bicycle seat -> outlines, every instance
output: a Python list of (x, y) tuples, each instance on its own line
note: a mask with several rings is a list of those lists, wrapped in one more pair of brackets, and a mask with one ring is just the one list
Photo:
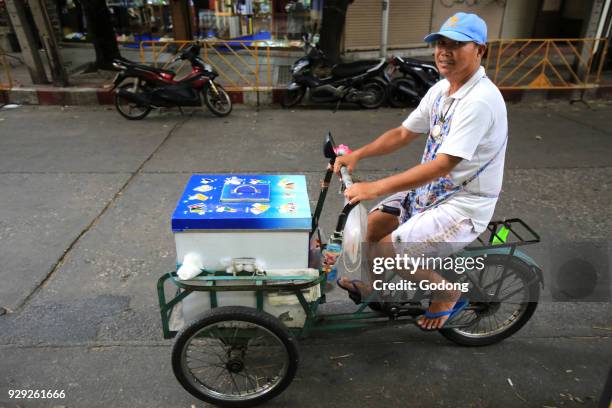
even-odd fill
[(336, 77), (347, 77), (359, 75), (364, 73), (380, 64), (381, 64), (381, 60), (365, 60), (361, 61), (346, 63), (339, 64), (333, 67), (332, 71), (332, 75)]

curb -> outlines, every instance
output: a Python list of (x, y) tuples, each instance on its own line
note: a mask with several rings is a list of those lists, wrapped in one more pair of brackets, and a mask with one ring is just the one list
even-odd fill
[[(103, 88), (68, 87), (64, 88), (56, 87), (21, 87), (16, 88), (0, 90), (0, 103), (10, 103), (36, 105), (110, 105), (114, 104), (113, 94), (110, 90)], [(561, 99), (579, 100), (590, 99), (608, 99), (612, 97), (612, 84), (607, 83), (595, 88), (580, 89), (534, 90), (500, 90), (506, 102), (527, 102)], [(258, 90), (251, 88), (228, 90), (231, 99), (234, 104), (244, 104), (250, 106), (278, 104), (282, 98), (284, 87), (273, 87)]]
[[(110, 90), (102, 88), (83, 88), (69, 87), (65, 88), (57, 87), (20, 87), (9, 89), (0, 89), (0, 103), (4, 104), (9, 103), (35, 105), (110, 105), (114, 104), (114, 95)], [(260, 90), (246, 88), (239, 90), (228, 90), (231, 99), (234, 104), (242, 104), (255, 106), (260, 105), (267, 105), (281, 102), (283, 88), (272, 88)]]

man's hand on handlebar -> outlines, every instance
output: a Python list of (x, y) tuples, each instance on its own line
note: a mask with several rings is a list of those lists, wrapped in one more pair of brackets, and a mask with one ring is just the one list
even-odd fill
[(336, 157), (334, 165), (334, 172), (341, 178), (340, 169), (342, 166), (347, 167), (349, 174), (352, 174), (354, 170), (359, 159), (358, 155), (354, 153), (349, 153), (351, 154)]
[(345, 189), (344, 194), (345, 198), (349, 201), (350, 204), (373, 199), (378, 197), (381, 195), (379, 191), (379, 185), (377, 181), (375, 182), (362, 182), (356, 183), (349, 187)]

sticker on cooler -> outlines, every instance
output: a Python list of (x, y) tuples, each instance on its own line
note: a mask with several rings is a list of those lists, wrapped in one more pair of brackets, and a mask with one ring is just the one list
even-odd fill
[(194, 191), (202, 193), (207, 192), (213, 190), (213, 187), (209, 185), (205, 184), (203, 185), (202, 185), (193, 189)]
[(198, 194), (188, 196), (190, 201), (191, 200), (207, 201), (210, 197), (200, 193), (196, 193)]
[(217, 206), (216, 208), (216, 212), (221, 213), (225, 213), (223, 212), (230, 213), (234, 213), (238, 212), (238, 210), (232, 207), (228, 206)]
[(267, 211), (270, 207), (271, 206), (267, 204), (255, 203), (257, 204), (253, 204), (250, 208), (250, 212), (256, 215), (262, 214), (263, 213)]
[(284, 189), (291, 190), (295, 189), (295, 183), (288, 179), (284, 178), (279, 181), (278, 186), (282, 187)]
[(190, 213), (201, 214), (205, 213), (207, 209), (207, 207), (205, 204), (199, 203), (197, 204), (192, 204), (188, 206), (189, 210)]
[(291, 202), (286, 204), (281, 205), (278, 209), (281, 214), (292, 214), (297, 212), (297, 206), (295, 203)]

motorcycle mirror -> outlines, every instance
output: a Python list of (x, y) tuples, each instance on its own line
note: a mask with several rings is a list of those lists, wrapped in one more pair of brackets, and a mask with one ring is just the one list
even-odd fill
[(336, 145), (334, 140), (331, 134), (331, 132), (328, 132), (325, 138), (324, 146), (323, 149), (324, 157), (328, 158), (329, 159), (335, 159), (337, 156), (335, 152), (335, 149)]

